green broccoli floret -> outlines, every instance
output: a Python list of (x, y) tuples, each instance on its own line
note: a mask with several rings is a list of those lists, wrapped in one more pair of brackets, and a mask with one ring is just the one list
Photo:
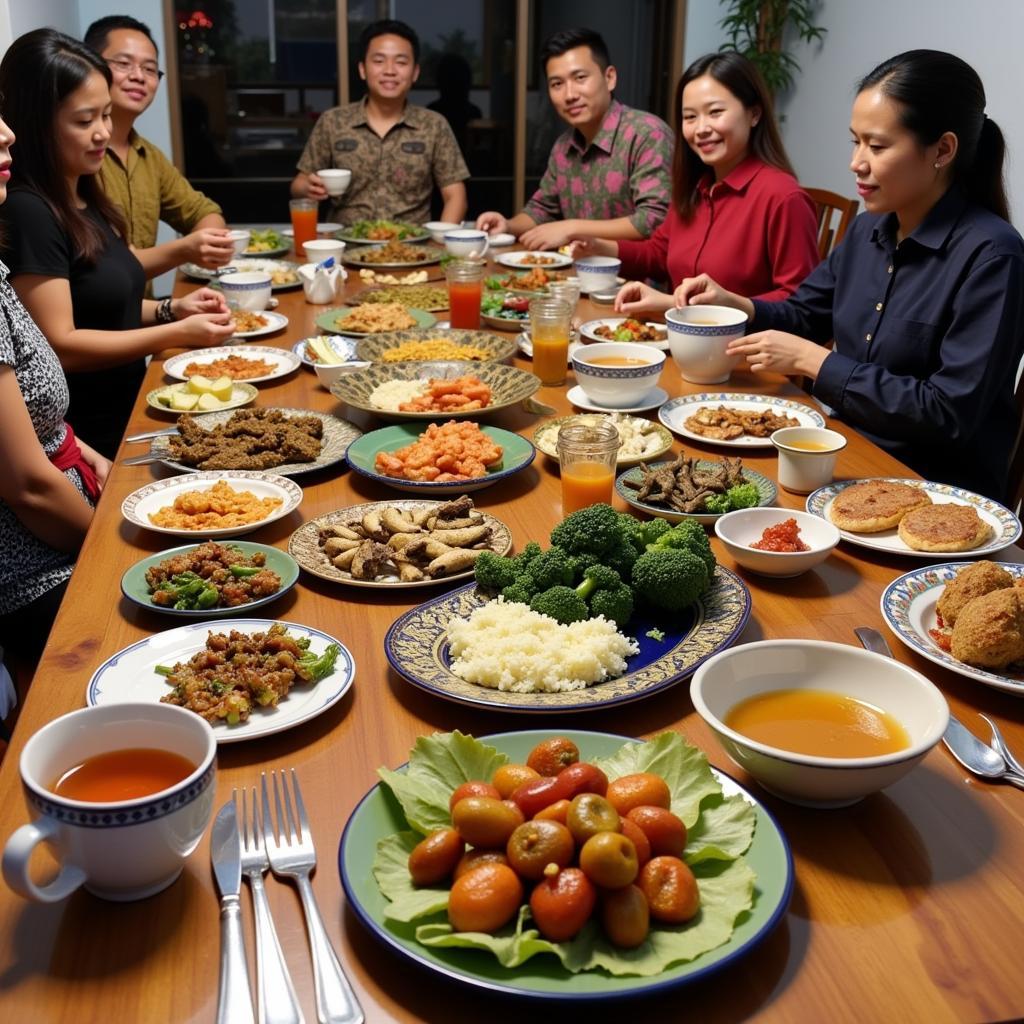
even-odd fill
[(542, 549), (539, 543), (531, 541), (524, 547), (523, 551), (514, 557), (518, 573), (522, 573), (528, 566), (532, 560), (542, 553)]
[(641, 555), (633, 566), (631, 580), (636, 595), (655, 608), (676, 611), (689, 607), (705, 589), (709, 579), (706, 565), (700, 557), (687, 550), (667, 549), (648, 551)]
[(662, 534), (653, 545), (648, 545), (648, 550), (662, 550), (669, 549), (688, 550), (702, 558), (706, 565), (709, 579), (713, 576), (716, 564), (716, 560), (703, 526), (697, 520), (687, 519)]
[(492, 551), (485, 551), (480, 554), (474, 566), (475, 581), (482, 587), (496, 591), (500, 591), (514, 583), (519, 573), (517, 559), (501, 556)]
[(711, 514), (724, 514), (733, 510), (731, 502), (727, 494), (709, 494), (704, 501), (704, 512)]
[(640, 532), (641, 550), (652, 544), (657, 543), (662, 536), (671, 531), (671, 525), (664, 519), (658, 518), (654, 518), (640, 524)]
[(760, 498), (756, 485), (750, 482), (731, 486), (726, 493), (733, 510), (755, 507), (759, 504)]
[(550, 617), (561, 623), (566, 624), (584, 620), (590, 617), (586, 602), (572, 587), (557, 585), (535, 595), (529, 602), (531, 610)]
[(664, 641), (665, 637), (664, 631), (655, 627), (644, 633), (647, 637), (659, 642)]
[(559, 585), (568, 586), (573, 582), (574, 572), (568, 556), (564, 550), (558, 547), (552, 547), (538, 555), (526, 566), (526, 575), (533, 580), (537, 591), (543, 591)]
[(581, 579), (584, 573), (590, 566), (599, 564), (599, 560), (596, 555), (589, 553), (584, 553), (580, 554), (567, 556), (568, 560), (573, 572), (573, 580), (577, 580)]
[(537, 589), (531, 578), (524, 574), (517, 577), (513, 583), (502, 589), (501, 595), (506, 601), (529, 604)]
[(620, 514), (607, 504), (598, 503), (572, 513), (553, 529), (550, 538), (552, 544), (562, 548), (571, 554), (592, 553), (597, 555), (621, 545), (628, 538)]
[(588, 601), (591, 616), (602, 615), (621, 627), (629, 621), (633, 611), (633, 597), (631, 588), (624, 582), (617, 571), (602, 565), (594, 565), (586, 570), (583, 580), (576, 589), (577, 594)]

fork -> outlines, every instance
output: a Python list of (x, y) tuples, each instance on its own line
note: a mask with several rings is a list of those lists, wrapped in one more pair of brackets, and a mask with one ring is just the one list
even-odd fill
[(264, 843), (262, 822), (259, 812), (256, 788), (251, 789), (251, 804), (246, 799), (246, 790), (235, 791), (236, 804), (242, 804), (237, 812), (240, 835), (241, 869), (248, 881), (251, 890), (256, 928), (257, 970), (259, 993), (259, 1024), (304, 1024), (304, 1018), (282, 952), (270, 912), (262, 877), (270, 866)]
[(1024, 777), (1024, 765), (1011, 751), (1005, 741), (1003, 734), (997, 725), (989, 716), (979, 713), (989, 726), (992, 735), (991, 744), (1002, 756), (1010, 768)]
[(310, 881), (310, 876), (316, 865), (316, 854), (295, 770), (291, 768), (291, 788), (284, 771), (269, 773), (276, 810), (276, 822), (271, 812), (268, 788), (268, 772), (261, 773), (263, 825), (266, 852), (275, 875), (295, 879), (303, 905), (314, 971), (315, 993), (318, 1021), (322, 1024), (363, 1024), (364, 1014), (327, 935)]

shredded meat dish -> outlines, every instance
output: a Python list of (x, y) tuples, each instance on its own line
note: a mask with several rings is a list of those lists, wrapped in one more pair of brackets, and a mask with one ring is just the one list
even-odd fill
[(704, 406), (685, 420), (685, 427), (693, 433), (715, 440), (733, 440), (744, 435), (762, 438), (767, 437), (776, 430), (786, 427), (799, 426), (800, 422), (796, 418), (778, 414), (770, 409), (752, 411), (720, 406), (716, 409)]

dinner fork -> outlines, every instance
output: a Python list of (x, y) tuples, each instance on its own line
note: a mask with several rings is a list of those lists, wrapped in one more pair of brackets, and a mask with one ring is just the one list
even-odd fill
[(258, 994), (259, 1024), (304, 1024), (304, 1018), (285, 962), (272, 919), (263, 882), (263, 875), (270, 867), (263, 836), (263, 825), (259, 812), (257, 792), (254, 786), (251, 791), (251, 802), (246, 800), (246, 789), (233, 792), (237, 804), (242, 804), (237, 810), (241, 843), (241, 869), (251, 888), (256, 930)]
[(270, 772), (270, 784), (273, 788), (277, 819), (271, 814), (267, 772), (261, 773), (263, 824), (266, 852), (275, 875), (295, 879), (302, 900), (313, 964), (317, 1013), (320, 1024), (362, 1024), (365, 1016), (327, 935), (310, 881), (310, 876), (316, 865), (316, 854), (295, 770), (291, 768), (291, 788), (285, 772)]
[(989, 726), (992, 734), (991, 745), (1000, 754), (1011, 769), (1024, 777), (1024, 765), (1011, 751), (1005, 741), (1003, 734), (995, 722), (989, 716), (979, 713)]

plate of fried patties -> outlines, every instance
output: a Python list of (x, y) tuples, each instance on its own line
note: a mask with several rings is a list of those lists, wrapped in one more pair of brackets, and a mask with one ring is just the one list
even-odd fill
[(968, 554), (973, 557), (992, 554), (1014, 543), (1021, 534), (1021, 523), (1010, 510), (997, 502), (965, 489), (934, 482), (909, 479), (878, 478), (838, 482), (819, 489), (807, 497), (806, 510), (830, 521), (840, 529), (843, 539), (866, 548), (920, 558)]

